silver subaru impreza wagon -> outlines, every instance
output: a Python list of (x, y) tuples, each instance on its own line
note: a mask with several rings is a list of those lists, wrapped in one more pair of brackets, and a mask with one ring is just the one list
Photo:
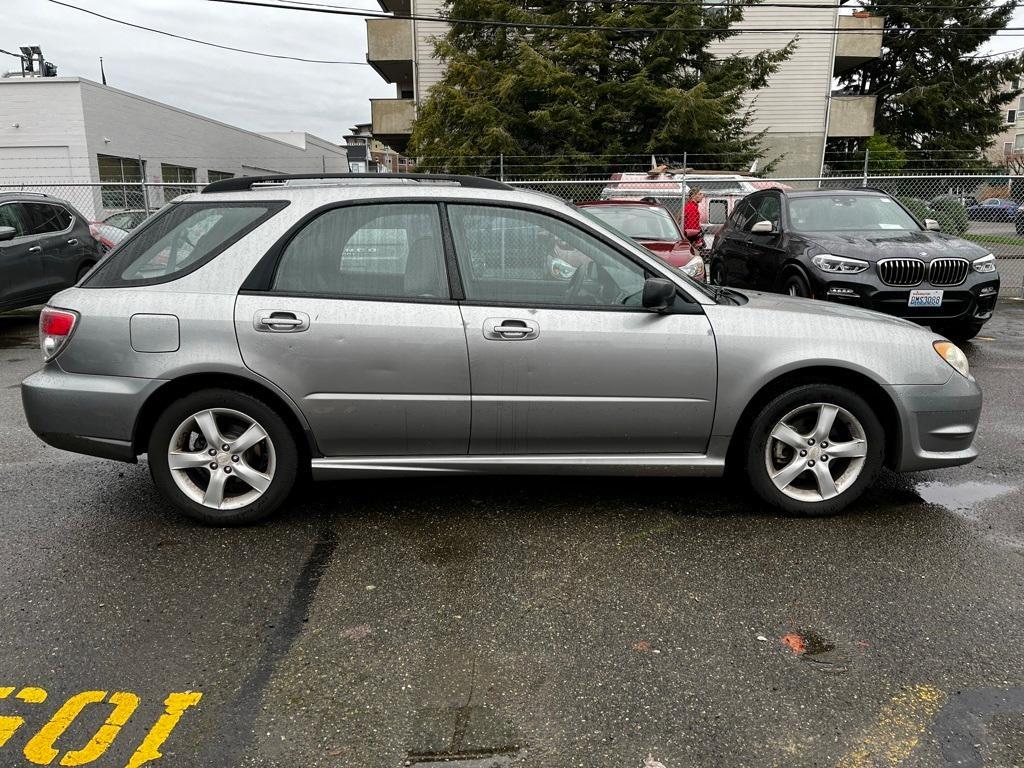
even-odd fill
[(137, 229), (79, 285), (54, 296), (39, 318), (44, 367), (21, 385), (25, 410), (34, 433), (57, 448), (129, 462), (146, 453), (153, 480), (169, 501), (195, 520), (217, 524), (251, 523), (279, 509), (299, 477), (332, 478), (483, 473), (717, 476), (729, 469), (744, 474), (761, 500), (791, 513), (824, 514), (842, 510), (873, 482), (884, 465), (901, 472), (970, 463), (982, 396), (961, 350), (943, 338), (903, 320), (836, 304), (698, 285), (625, 236), (564, 201), (490, 180), (452, 176), (350, 176), (278, 176), (224, 180), (179, 199)]

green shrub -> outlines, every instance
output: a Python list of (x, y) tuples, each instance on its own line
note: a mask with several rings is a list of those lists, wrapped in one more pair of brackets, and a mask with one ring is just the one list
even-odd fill
[(940, 197), (933, 200), (930, 206), (934, 213), (934, 217), (939, 223), (942, 231), (948, 234), (959, 236), (963, 235), (968, 229), (968, 218), (964, 207), (955, 197)]

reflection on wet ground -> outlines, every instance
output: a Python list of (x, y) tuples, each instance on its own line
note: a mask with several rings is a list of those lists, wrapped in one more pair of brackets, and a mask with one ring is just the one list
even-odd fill
[(1018, 490), (1015, 486), (1005, 484), (971, 481), (955, 484), (933, 481), (916, 484), (915, 491), (925, 503), (941, 506), (951, 511), (964, 513), (973, 511), (980, 504)]

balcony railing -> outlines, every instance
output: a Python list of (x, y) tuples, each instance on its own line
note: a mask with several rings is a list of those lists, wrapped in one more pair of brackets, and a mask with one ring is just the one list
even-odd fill
[(840, 31), (837, 36), (835, 52), (834, 73), (840, 74), (872, 60), (880, 57), (884, 24), (884, 16), (839, 16), (838, 25)]

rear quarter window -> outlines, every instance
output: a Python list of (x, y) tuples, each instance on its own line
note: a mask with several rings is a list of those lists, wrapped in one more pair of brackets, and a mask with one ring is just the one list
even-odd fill
[(105, 259), (84, 284), (88, 287), (111, 287), (156, 284), (177, 279), (201, 267), (286, 206), (287, 202), (271, 201), (231, 202), (199, 202), (173, 203), (148, 221)]

